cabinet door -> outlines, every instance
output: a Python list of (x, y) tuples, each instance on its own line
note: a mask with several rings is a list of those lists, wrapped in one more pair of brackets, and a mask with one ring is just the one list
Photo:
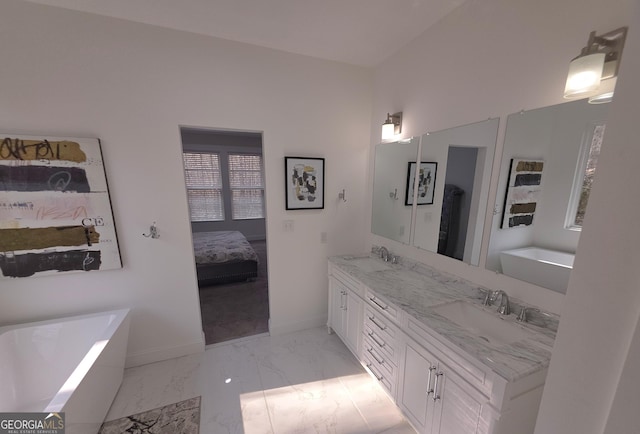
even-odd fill
[(347, 346), (350, 347), (351, 351), (360, 359), (360, 347), (359, 343), (361, 338), (363, 311), (363, 301), (355, 294), (352, 291), (348, 290), (345, 297), (346, 301), (346, 333), (345, 337)]
[(440, 364), (438, 371), (434, 378), (434, 392), (431, 396), (434, 400), (434, 410), (431, 434), (478, 434), (486, 432), (486, 428), (482, 422), (481, 415), (483, 405), (487, 402), (487, 398), (454, 373), (445, 365)]
[(403, 360), (401, 389), (398, 404), (414, 425), (422, 433), (428, 432), (432, 419), (433, 404), (431, 398), (437, 365), (435, 359), (423, 349), (411, 342), (406, 342)]
[(337, 279), (330, 277), (330, 299), (329, 326), (344, 340), (345, 340), (343, 319), (346, 300), (346, 290), (343, 286)]

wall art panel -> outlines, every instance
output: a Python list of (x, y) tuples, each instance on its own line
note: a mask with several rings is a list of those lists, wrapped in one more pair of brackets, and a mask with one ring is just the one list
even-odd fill
[(533, 220), (539, 200), (539, 196), (541, 191), (542, 174), (545, 162), (538, 160), (519, 159), (515, 158), (511, 160), (508, 183), (503, 210), (503, 216), (501, 224), (501, 229), (523, 226), (529, 226), (533, 224)]
[(63, 272), (82, 272), (122, 268), (121, 261), (99, 140), (94, 138), (61, 138), (0, 133), (0, 279), (7, 279), (34, 276), (53, 275)]

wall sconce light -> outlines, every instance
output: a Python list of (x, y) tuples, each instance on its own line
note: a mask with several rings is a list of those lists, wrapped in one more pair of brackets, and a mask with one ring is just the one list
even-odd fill
[(598, 36), (594, 30), (590, 33), (587, 46), (583, 47), (579, 56), (573, 59), (570, 64), (569, 71), (565, 87), (564, 95), (565, 99), (575, 99), (589, 97), (589, 103), (601, 103), (610, 102), (612, 99), (618, 73), (620, 62), (628, 28), (623, 27)]
[(382, 125), (382, 140), (387, 141), (393, 139), (395, 135), (399, 135), (401, 133), (402, 121), (402, 112), (398, 112), (390, 115), (388, 112), (386, 121)]

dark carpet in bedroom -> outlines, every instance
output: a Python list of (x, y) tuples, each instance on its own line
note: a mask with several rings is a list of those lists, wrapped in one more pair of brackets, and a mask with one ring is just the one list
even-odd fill
[(259, 257), (258, 274), (255, 280), (203, 287), (199, 289), (203, 328), (207, 345), (268, 332), (268, 320), (269, 316), (268, 297), (267, 262), (266, 241), (249, 241)]

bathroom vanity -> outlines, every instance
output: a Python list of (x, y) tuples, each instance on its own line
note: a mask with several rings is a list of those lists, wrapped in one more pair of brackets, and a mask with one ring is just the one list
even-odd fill
[(515, 320), (525, 306), (513, 301), (511, 315), (499, 315), (496, 306), (483, 306), (486, 290), (423, 265), (406, 261), (399, 265), (366, 255), (332, 257), (329, 261), (329, 304), (328, 329), (336, 333), (382, 387), (420, 433), (476, 434), (492, 434), (533, 433), (540, 400), (557, 328), (557, 317), (529, 308), (529, 322)]

